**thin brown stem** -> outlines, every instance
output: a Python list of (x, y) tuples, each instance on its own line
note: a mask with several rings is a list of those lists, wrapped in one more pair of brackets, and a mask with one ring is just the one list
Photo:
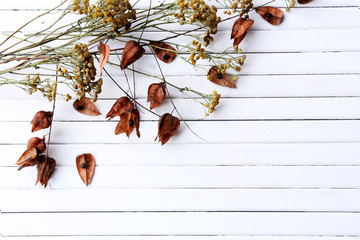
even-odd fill
[[(184, 119), (178, 110), (172, 99), (170, 95), (170, 93), (168, 89), (166, 84), (165, 83), (166, 90), (168, 94), (169, 98), (170, 101), (173, 106), (175, 111), (176, 111), (179, 116), (181, 120), (192, 133), (200, 139), (204, 141), (207, 141), (201, 137), (193, 131)], [(151, 49), (152, 52), (159, 69), (160, 72), (162, 76), (164, 82), (166, 83), (165, 77), (163, 73), (162, 69), (159, 63), (155, 53), (151, 46), (147, 46)]]
[[(161, 117), (160, 115), (154, 112), (142, 105), (134, 99), (120, 86), (104, 67), (103, 70), (107, 75), (114, 83), (127, 97), (131, 99), (139, 106), (145, 110), (159, 117)], [(99, 62), (98, 56), (94, 55), (97, 61)]]

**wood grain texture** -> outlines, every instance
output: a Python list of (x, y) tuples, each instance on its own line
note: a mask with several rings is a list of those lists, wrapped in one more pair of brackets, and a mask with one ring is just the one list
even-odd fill
[[(47, 129), (31, 135), (29, 121), (38, 110), (51, 110), (52, 106), (37, 93), (31, 96), (12, 86), (0, 86), (0, 238), (8, 240), (232, 240), (360, 240), (360, 105), (359, 0), (316, 0), (304, 5), (298, 5), (285, 15), (284, 23), (277, 27), (269, 24), (254, 12), (249, 15), (256, 22), (240, 46), (247, 57), (235, 90), (217, 86), (206, 80), (206, 70), (196, 70), (179, 58), (189, 56), (183, 53), (170, 65), (161, 64), (169, 82), (210, 93), (215, 90), (222, 94), (220, 104), (214, 114), (203, 121), (204, 111), (187, 97), (170, 87), (170, 93), (183, 116), (193, 130), (208, 141), (201, 141), (182, 124), (178, 134), (162, 147), (154, 141), (157, 131), (157, 117), (142, 112), (140, 126), (141, 138), (113, 135), (118, 117), (109, 122), (104, 117), (115, 100), (123, 95), (105, 75), (103, 91), (96, 104), (103, 115), (96, 117), (83, 116), (74, 111), (69, 103), (58, 97), (49, 154), (57, 160), (57, 167), (47, 190), (35, 185), (36, 169), (30, 167), (18, 172), (15, 162), (25, 149), (29, 137), (47, 135)], [(52, 8), (57, 1), (40, 0), (34, 1), (2, 1), (0, 8), (0, 33), (9, 34), (26, 20)], [(93, 182), (86, 188), (78, 175), (75, 164), (76, 155), (91, 151), (97, 162)], [(215, 41), (222, 43), (208, 47), (211, 51), (220, 52), (233, 43), (229, 38), (232, 20), (221, 23)], [(136, 92), (140, 102), (146, 106), (147, 87), (156, 80), (136, 74)], [(160, 73), (149, 51), (134, 65), (140, 70), (159, 76)], [(55, 19), (55, 15), (44, 18), (24, 29), (22, 33), (27, 34), (43, 28)], [(105, 65), (122, 87), (127, 88), (124, 76), (117, 66)], [(161, 29), (155, 27), (143, 34), (144, 39), (158, 40), (164, 37)], [(166, 98), (164, 105), (154, 110), (160, 113), (173, 110)], [(166, 29), (183, 31), (189, 27), (158, 25)], [(116, 42), (111, 41), (112, 46), (123, 47), (128, 38), (123, 38)], [(140, 0), (136, 9), (146, 9), (150, 1)], [(284, 9), (284, 0), (277, 0), (271, 4)], [(173, 41), (186, 44), (190, 38), (182, 37)], [(267, 0), (257, 0), (255, 5), (260, 5)], [(110, 59), (117, 63), (117, 56), (111, 55)], [(224, 20), (223, 10), (218, 5), (220, 14)]]

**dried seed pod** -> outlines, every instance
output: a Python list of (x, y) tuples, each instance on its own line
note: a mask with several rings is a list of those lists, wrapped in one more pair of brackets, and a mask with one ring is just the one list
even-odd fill
[(91, 116), (97, 116), (102, 114), (97, 110), (97, 109), (93, 102), (89, 99), (85, 97), (80, 100), (75, 100), (73, 104), (73, 108), (80, 113), (83, 114)]
[(301, 4), (306, 4), (312, 1), (313, 0), (298, 0), (298, 3)]
[(48, 128), (51, 124), (52, 120), (53, 112), (40, 111), (38, 112), (37, 112), (31, 122), (32, 126), (32, 132)]
[(156, 108), (157, 107), (162, 103), (165, 98), (166, 92), (166, 86), (164, 82), (160, 82), (162, 83), (155, 83), (150, 85), (148, 89), (148, 94), (147, 99), (148, 103), (150, 100), (150, 109)]
[[(253, 20), (249, 19), (246, 20), (242, 18), (239, 18), (234, 22), (231, 35), (231, 39), (234, 39), (234, 45), (238, 45), (244, 38), (248, 30), (250, 29), (254, 22)], [(236, 43), (238, 44), (235, 44)]]
[(49, 180), (55, 168), (56, 164), (56, 163), (55, 159), (51, 158), (47, 158), (43, 155), (42, 155), (38, 157), (37, 170), (38, 173), (36, 183), (34, 184), (37, 184), (39, 182), (46, 188)]
[(122, 113), (132, 111), (134, 107), (134, 103), (130, 101), (131, 100), (127, 97), (125, 96), (120, 98), (119, 98), (114, 104), (106, 116), (106, 118), (110, 118), (107, 120), (110, 120), (116, 116), (121, 116)]
[(126, 44), (123, 51), (121, 60), (120, 65), (121, 69), (125, 69), (126, 68), (131, 64), (138, 60), (139, 59), (144, 55), (145, 51), (145, 49), (137, 42), (133, 40), (131, 40), (126, 43)]
[(255, 9), (256, 13), (257, 13), (263, 17), (266, 21), (273, 25), (278, 25), (281, 23), (284, 14), (282, 10), (278, 8), (267, 6), (263, 6), (265, 7), (259, 7)]
[(81, 178), (85, 184), (87, 186), (91, 181), (94, 173), (95, 167), (95, 160), (92, 154), (88, 153), (84, 154), (82, 154), (77, 156), (76, 159), (76, 164), (78, 172)]
[(176, 55), (175, 51), (177, 51), (171, 45), (161, 42), (150, 42), (150, 45), (154, 51), (157, 57), (162, 61), (166, 63), (169, 63), (173, 61)]
[(102, 75), (102, 71), (104, 66), (107, 62), (110, 54), (110, 48), (107, 44), (101, 43), (100, 44), (100, 62), (99, 60), (100, 64), (100, 76)]
[(44, 136), (42, 139), (41, 139), (37, 137), (32, 137), (34, 138), (30, 138), (27, 145), (27, 149), (33, 148), (33, 147), (37, 149), (38, 153), (43, 153), (46, 149), (46, 145)]
[(156, 141), (158, 137), (159, 139), (159, 140), (162, 144), (163, 145), (174, 135), (176, 134), (179, 128), (180, 124), (180, 122), (178, 118), (171, 115), (172, 114), (166, 113), (161, 116), (161, 117), (158, 124), (158, 134), (155, 140)]
[(231, 88), (236, 88), (235, 82), (234, 81), (231, 76), (225, 73), (218, 73), (218, 68), (214, 66), (211, 68), (210, 69), (208, 73), (209, 79), (209, 80), (214, 83), (219, 85)]
[(130, 112), (125, 112), (120, 116), (120, 120), (116, 127), (115, 132), (116, 135), (123, 134), (121, 133), (126, 133), (127, 137), (129, 137), (134, 128), (136, 128), (137, 136), (140, 137), (139, 127), (139, 123), (140, 115), (138, 110), (136, 109), (135, 109)]
[(17, 170), (20, 170), (25, 167), (32, 166), (36, 165), (37, 161), (38, 154), (36, 148), (32, 147), (30, 148), (28, 148), (21, 156), (16, 163), (16, 164), (20, 166), (21, 167)]

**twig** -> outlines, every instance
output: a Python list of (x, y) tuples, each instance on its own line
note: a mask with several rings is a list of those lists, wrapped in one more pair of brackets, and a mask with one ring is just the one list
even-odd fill
[[(193, 131), (181, 115), (173, 101), (171, 97), (168, 89), (166, 83), (165, 86), (171, 103), (182, 121), (183, 121), (186, 126), (195, 136), (204, 141), (207, 141), (201, 137)], [(148, 46), (152, 52), (159, 69), (162, 76), (164, 82), (166, 82), (165, 77), (162, 70), (160, 65), (158, 61), (154, 51), (151, 46), (148, 45)]]
[[(160, 115), (154, 112), (142, 105), (134, 99), (122, 88), (108, 72), (105, 68), (104, 66), (103, 70), (114, 83), (126, 96), (130, 98), (138, 105), (147, 111), (159, 117), (161, 117)], [(94, 55), (97, 61), (99, 62), (98, 56)]]

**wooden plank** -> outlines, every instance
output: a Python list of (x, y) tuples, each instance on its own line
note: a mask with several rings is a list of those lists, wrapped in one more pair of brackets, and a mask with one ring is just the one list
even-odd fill
[[(27, 1), (7, 1), (2, 4), (1, 9), (31, 9), (35, 10), (40, 9), (48, 9), (54, 7), (55, 3), (50, 1), (44, 0), (37, 0), (36, 2), (30, 3)], [(336, 0), (317, 0), (305, 5), (298, 4), (294, 7), (308, 8), (309, 7), (335, 7), (337, 6), (342, 7), (347, 6), (357, 7), (359, 4), (357, 0), (343, 0), (340, 2)], [(149, 0), (141, 1), (136, 3), (135, 8), (140, 9), (146, 9), (149, 5)], [(275, 0), (275, 2), (271, 2), (271, 6), (285, 6), (284, 0)], [(256, 4), (260, 5), (265, 3), (269, 1), (263, 0), (256, 0)], [(157, 0), (153, 0), (152, 6), (165, 1)], [(222, 6), (215, 2), (209, 2), (220, 8)], [(168, 0), (164, 2), (168, 2), (172, 2), (172, 0)], [(132, 5), (135, 2), (131, 0)]]
[[(354, 40), (360, 38), (358, 29), (334, 29), (290, 30), (282, 30), (281, 28), (275, 31), (273, 30), (249, 30), (246, 37), (242, 42), (240, 46), (244, 53), (288, 52), (308, 52), (313, 51), (317, 52), (326, 51), (358, 51), (359, 47)], [(224, 52), (224, 46), (232, 46), (233, 42), (229, 37), (230, 33), (229, 31), (219, 31), (214, 38), (214, 44), (212, 44), (207, 47), (207, 51), (218, 52)], [(129, 38), (124, 35), (116, 40), (111, 40), (107, 43), (112, 49), (123, 48), (126, 42), (134, 37), (140, 37), (141, 32), (131, 33), (131, 38)], [(144, 32), (142, 39), (156, 41), (164, 38), (164, 32)], [(176, 44), (183, 45), (191, 42), (193, 38), (185, 36), (180, 36), (173, 39), (168, 43), (174, 45)], [(64, 42), (58, 41), (46, 45), (48, 46), (55, 47)], [(13, 39), (15, 40), (9, 40), (6, 44), (9, 46), (19, 40)], [(37, 37), (34, 37), (32, 41), (41, 41), (41, 35)], [(86, 38), (81, 42), (85, 42), (91, 38)], [(19, 44), (19, 46), (27, 46), (24, 44)], [(295, 43), (297, 44), (289, 44), (289, 42)], [(216, 44), (217, 42), (221, 42), (221, 44)], [(171, 36), (174, 34), (169, 34), (167, 35)]]
[(329, 236), (340, 235), (350, 236), (360, 234), (360, 231), (357, 224), (360, 220), (360, 213), (235, 213), (200, 213), (83, 213), (79, 214), (67, 213), (36, 213), (2, 214), (4, 227), (3, 236), (42, 235), (149, 235), (253, 235), (259, 234), (266, 235), (325, 235)]
[[(189, 189), (212, 188), (297, 188), (342, 188), (347, 189), (360, 188), (360, 176), (359, 174), (360, 166), (345, 167), (347, 166), (333, 166), (329, 167), (319, 166), (299, 166), (295, 167), (287, 166), (273, 166), (269, 167), (257, 166), (202, 166), (180, 167), (167, 166), (145, 167), (140, 166), (136, 167), (127, 166), (121, 167), (105, 167), (97, 166), (91, 185), (87, 188), (128, 189), (155, 189), (184, 188)], [(41, 189), (41, 186), (35, 186), (36, 174), (36, 168), (27, 168), (18, 172), (16, 167), (4, 167), (0, 169), (0, 187), (6, 189)], [(49, 189), (82, 189), (86, 188), (79, 176), (76, 167), (57, 167), (52, 177), (49, 182)], [(120, 162), (121, 156), (118, 157)]]
[[(110, 236), (51, 236), (51, 239), (58, 240), (282, 240), (285, 238), (289, 240), (359, 240), (359, 237), (355, 237), (333, 236), (275, 236)], [(31, 240), (48, 239), (50, 236), (22, 237), (3, 237), (3, 240)]]
[[(90, 152), (94, 155), (98, 166), (215, 166), (223, 166), (227, 165), (242, 166), (327, 166), (349, 166), (360, 165), (360, 143), (333, 143), (291, 144), (287, 143), (281, 144), (257, 144), (222, 144), (170, 144), (160, 149), (152, 144), (58, 144), (51, 144), (49, 151), (50, 155), (57, 160), (57, 166), (75, 166), (75, 157), (81, 153)], [(16, 161), (26, 149), (26, 145), (0, 145), (0, 151), (2, 155), (0, 166), (14, 166)]]
[[(360, 121), (356, 120), (346, 121), (347, 120), (329, 121), (233, 121), (223, 122), (220, 126), (218, 121), (201, 121), (187, 122), (190, 127), (200, 136), (205, 139), (207, 143), (300, 143), (298, 142), (307, 143), (322, 142), (330, 143), (334, 142), (341, 143), (352, 143), (360, 142)], [(129, 139), (123, 135), (114, 135), (114, 130), (117, 124), (116, 122), (106, 122), (54, 122), (53, 127), (52, 143), (65, 143), (69, 144), (76, 143), (100, 143), (104, 144), (109, 143), (154, 143), (154, 140), (157, 135), (158, 122), (141, 122), (140, 130), (143, 134), (139, 140), (134, 133)], [(41, 136), (48, 133), (48, 129), (39, 131), (34, 134), (30, 134), (30, 124), (27, 122), (5, 122), (0, 125), (0, 143), (14, 144), (26, 143), (29, 138), (35, 136)], [(177, 135), (170, 139), (169, 143), (199, 143), (205, 143), (194, 135), (182, 124)], [(161, 148), (160, 143), (157, 148)]]
[[(269, 24), (254, 12), (250, 13), (250, 16), (255, 22), (251, 30), (284, 30), (295, 29), (299, 30), (310, 29), (352, 29), (358, 27), (358, 7), (345, 7), (343, 8), (298, 8), (284, 14), (286, 18), (280, 26), (274, 26)], [(0, 16), (0, 22), (5, 22), (8, 20), (8, 16), (12, 16), (12, 24), (2, 24), (0, 27), (0, 32), (9, 31), (13, 31), (24, 24), (26, 19), (31, 19), (46, 11), (14, 11), (4, 10)], [(38, 31), (43, 29), (48, 26), (58, 18), (59, 14), (52, 14), (41, 18), (36, 22), (29, 25), (22, 30), (24, 31)], [(191, 26), (187, 25), (180, 26), (180, 24), (167, 24), (162, 27), (173, 30), (182, 30), (191, 29)], [(219, 25), (219, 30), (231, 30), (234, 21), (225, 21)], [(69, 15), (63, 20), (65, 24), (77, 21), (78, 15)], [(224, 19), (228, 18), (229, 16), (220, 11), (218, 15)]]
[[(355, 237), (335, 236), (283, 236), (110, 236), (51, 236), (51, 239), (58, 240), (282, 240), (285, 238), (289, 240), (359, 240), (359, 237)], [(3, 240), (31, 240), (48, 239), (50, 236), (22, 237), (3, 237)]]
[[(360, 63), (360, 58), (358, 52), (333, 52), (331, 53), (285, 53), (251, 54), (247, 54), (246, 65), (239, 74), (240, 76), (245, 75), (283, 74), (309, 75), (314, 74), (358, 74), (360, 71), (358, 67)], [(163, 71), (166, 77), (171, 76), (179, 76), (177, 75), (190, 76), (197, 75), (206, 76), (209, 66), (206, 70), (202, 68), (194, 69), (194, 66), (184, 61), (179, 56), (170, 64), (160, 63)], [(152, 55), (145, 55), (137, 61), (136, 66), (137, 71), (153, 75), (159, 74), (158, 67)], [(122, 71), (120, 71), (118, 65), (108, 65), (106, 68), (116, 80), (120, 76), (124, 79)], [(117, 56), (110, 56), (108, 60), (115, 64), (119, 62)], [(39, 71), (35, 69), (28, 69), (22, 73), (31, 74), (35, 74)], [(16, 74), (13, 79), (24, 79)], [(190, 56), (187, 53), (181, 56), (186, 59)], [(203, 60), (202, 64), (209, 64), (207, 61)], [(10, 74), (3, 76), (9, 78)], [(0, 67), (3, 69), (6, 65)], [(43, 73), (49, 73), (47, 70)], [(131, 70), (127, 70), (129, 74)], [(51, 69), (53, 67), (47, 66)], [(296, 63), (296, 69), (294, 66)]]
[[(241, 76), (237, 82), (237, 89), (231, 89), (219, 86), (207, 81), (205, 76), (170, 76), (166, 78), (170, 83), (175, 84), (181, 87), (185, 86), (206, 93), (210, 93), (215, 89), (225, 97), (238, 98), (248, 97), (253, 98), (259, 97), (263, 98), (270, 97), (356, 97), (360, 96), (360, 79), (358, 75), (279, 75)], [(40, 99), (47, 102), (39, 92), (32, 95), (27, 94), (22, 90), (10, 85), (0, 86), (0, 100), (5, 100), (9, 99), (20, 100), (28, 99), (31, 100)], [(108, 77), (103, 77), (104, 81), (99, 99), (116, 99), (123, 95), (123, 94)], [(136, 93), (138, 98), (146, 98), (148, 88), (150, 84), (161, 81), (152, 78), (136, 75)], [(173, 88), (169, 87), (172, 98), (184, 98), (186, 96)], [(117, 82), (125, 89), (127, 89), (127, 83), (121, 78), (116, 78)], [(59, 91), (66, 93), (69, 89), (59, 84)], [(132, 86), (132, 77), (130, 81)]]
[[(360, 97), (356, 98), (266, 98), (256, 99), (252, 98), (246, 99), (221, 99), (216, 114), (211, 115), (207, 120), (230, 120), (234, 119), (241, 120), (272, 119), (360, 119)], [(5, 114), (0, 116), (0, 121), (31, 121), (35, 113), (40, 110), (52, 110), (52, 103), (42, 100), (30, 100), (26, 102), (19, 100), (4, 100), (0, 102), (0, 107)], [(72, 104), (60, 99), (56, 103), (57, 110), (54, 120), (59, 121), (95, 121), (104, 120), (107, 113), (111, 108), (116, 100), (97, 100), (96, 105), (103, 116), (99, 117), (89, 116), (81, 114), (74, 110)], [(196, 120), (204, 118), (204, 107), (191, 99), (173, 99), (173, 102), (177, 107), (184, 119), (191, 120)], [(161, 106), (155, 109), (157, 113), (172, 112), (173, 106), (169, 100), (165, 99)], [(157, 116), (147, 112), (141, 115), (143, 120), (158, 120)], [(149, 106), (145, 99), (136, 100), (143, 106)], [(326, 106), (332, 106), (330, 109)], [(117, 117), (115, 121), (119, 121)]]
[[(90, 212), (99, 211), (164, 211), (168, 212), (175, 211), (271, 211), (281, 212), (296, 211), (334, 212), (338, 211), (343, 212), (347, 212), (360, 211), (359, 201), (360, 199), (360, 189), (354, 190), (328, 190), (310, 189), (306, 190), (298, 189), (213, 189), (179, 189), (175, 190), (167, 189), (155, 190), (157, 189), (145, 190), (130, 189), (122, 190), (114, 189), (58, 190), (50, 190), (52, 191), (36, 190), (0, 190), (1, 196), (6, 196), (1, 202), (1, 207), (2, 213), (27, 212), (81, 212), (86, 211)], [(32, 204), (24, 204), (23, 199)], [(104, 204), (94, 204), (95, 202)]]

